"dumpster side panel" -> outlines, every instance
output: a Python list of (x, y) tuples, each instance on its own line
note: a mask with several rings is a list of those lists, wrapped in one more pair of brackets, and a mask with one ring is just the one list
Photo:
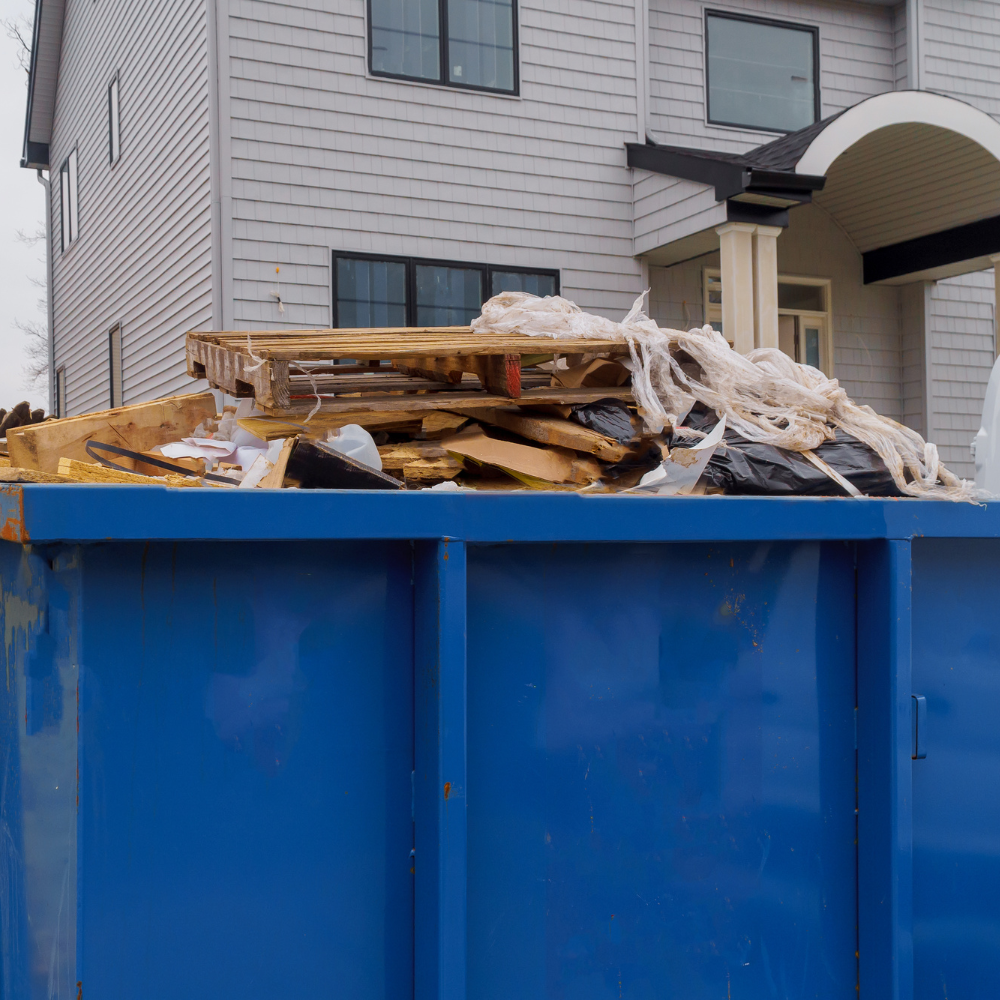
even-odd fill
[(943, 996), (973, 1000), (992, 1000), (997, 994), (997, 957), (1000, 953), (1000, 726), (997, 721), (1000, 704), (1000, 541), (994, 540), (913, 540), (913, 693), (926, 698), (926, 723), (919, 737), (925, 758), (912, 760), (913, 788), (914, 926), (915, 997), (919, 1000), (937, 1000)]
[(842, 542), (726, 545), (513, 546), (470, 549), (468, 617), (468, 995), (472, 997), (576, 1000), (801, 996), (856, 997), (855, 584), (853, 547)]
[(82, 976), (84, 994), (94, 997), (209, 998), (400, 997), (412, 992), (411, 772), (413, 767), (412, 602), (410, 546), (404, 543), (201, 543), (96, 545), (85, 549), (81, 699)]
[(58, 554), (0, 542), (0, 613), (3, 627), (2, 674), (0, 681), (0, 745), (3, 773), (0, 783), (0, 996), (14, 1000), (70, 1000), (77, 995), (76, 964), (77, 841), (76, 832), (77, 752), (76, 702), (77, 696), (77, 575), (74, 549)]

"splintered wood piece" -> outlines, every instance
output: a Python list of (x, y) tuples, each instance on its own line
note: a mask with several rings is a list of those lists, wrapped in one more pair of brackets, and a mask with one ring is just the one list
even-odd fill
[(297, 443), (297, 437), (289, 437), (284, 440), (278, 456), (276, 462), (257, 486), (257, 488), (270, 489), (280, 489), (283, 485), (290, 456)]
[(570, 420), (555, 416), (540, 415), (511, 408), (498, 408), (476, 412), (476, 419), (505, 429), (536, 442), (564, 447), (594, 455), (606, 462), (620, 462), (628, 452), (628, 448), (614, 440)]
[(92, 461), (86, 451), (86, 442), (93, 440), (138, 452), (146, 452), (154, 447), (192, 435), (196, 427), (205, 420), (216, 416), (216, 401), (213, 392), (204, 392), (179, 396), (16, 428), (9, 431), (8, 444), (12, 466), (53, 473), (57, 472), (60, 458), (66, 457), (84, 462)]
[(76, 482), (93, 483), (186, 487), (201, 487), (203, 483), (175, 474), (168, 474), (162, 477), (153, 477), (112, 469), (96, 464), (63, 457), (58, 462), (58, 475), (69, 477)]
[(430, 483), (454, 479), (464, 468), (463, 464), (447, 454), (438, 458), (416, 459), (406, 464), (403, 469), (403, 475), (407, 484)]

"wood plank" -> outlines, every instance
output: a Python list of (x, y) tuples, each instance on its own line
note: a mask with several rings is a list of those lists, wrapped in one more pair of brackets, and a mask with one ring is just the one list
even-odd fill
[(59, 458), (66, 457), (85, 462), (93, 461), (84, 449), (89, 440), (119, 446), (136, 452), (146, 452), (154, 447), (192, 435), (199, 423), (216, 415), (215, 397), (210, 391), (174, 397), (21, 427), (9, 432), (8, 445), (12, 466), (53, 473), (58, 472)]
[(522, 412), (516, 408), (494, 408), (475, 412), (475, 419), (504, 428), (530, 440), (545, 444), (560, 446), (587, 453), (609, 462), (620, 462), (630, 450), (616, 441), (573, 421), (556, 416), (549, 416)]
[[(269, 441), (298, 434), (306, 436), (322, 436), (326, 430), (337, 429), (351, 423), (355, 423), (369, 431), (382, 430), (402, 432), (419, 433), (422, 427), (423, 413), (397, 412), (357, 412), (349, 410), (342, 413), (317, 413), (307, 424), (301, 420), (283, 420), (279, 417), (261, 416), (236, 420), (238, 425), (262, 440)], [(455, 415), (449, 414), (455, 419), (459, 419)]]
[[(358, 361), (420, 356), (437, 357), (487, 356), (513, 354), (521, 355), (591, 353), (605, 353), (615, 356), (628, 355), (628, 344), (613, 340), (565, 339), (544, 336), (475, 334), (468, 327), (460, 328), (400, 328), (311, 331), (250, 331), (249, 336), (253, 352), (257, 357), (288, 362), (348, 358)], [(188, 333), (189, 359), (204, 364), (203, 357), (210, 357), (209, 347), (243, 354), (249, 362), (248, 332), (203, 333)]]
[(442, 437), (456, 432), (467, 422), (469, 417), (444, 411), (431, 411), (422, 418), (421, 432), (425, 439), (429, 440)]
[[(314, 420), (320, 416), (351, 412), (360, 413), (416, 412), (443, 409), (455, 412), (515, 404), (528, 406), (540, 403), (548, 403), (576, 405), (596, 401), (603, 398), (618, 398), (632, 403), (632, 393), (629, 387), (568, 389), (557, 387), (524, 390), (519, 398), (513, 399), (482, 392), (408, 394), (404, 395), (371, 395), (323, 399), (321, 407)], [(313, 409), (315, 399), (292, 400), (292, 404), (286, 409), (264, 408), (270, 416), (292, 418), (305, 416)]]
[(404, 481), (409, 485), (419, 486), (428, 483), (433, 483), (456, 478), (464, 469), (464, 464), (445, 454), (443, 457), (427, 459), (415, 459), (404, 466), (403, 471)]

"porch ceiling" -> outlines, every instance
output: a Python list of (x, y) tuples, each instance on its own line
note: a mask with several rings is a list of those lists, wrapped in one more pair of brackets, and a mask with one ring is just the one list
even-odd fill
[(812, 198), (837, 221), (862, 253), (1000, 215), (1000, 163), (980, 145), (963, 136), (935, 126), (918, 123), (892, 124), (864, 137), (839, 156), (830, 167), (824, 189)]

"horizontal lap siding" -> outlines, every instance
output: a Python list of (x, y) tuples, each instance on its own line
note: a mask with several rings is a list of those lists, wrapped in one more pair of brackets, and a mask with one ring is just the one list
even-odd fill
[(937, 282), (932, 288), (930, 331), (931, 340), (933, 437), (946, 464), (958, 474), (971, 478), (976, 474), (969, 446), (980, 425), (986, 389), (995, 356), (994, 336), (995, 318), (994, 274), (992, 270)]
[[(932, 291), (931, 326), (931, 366), (934, 436), (945, 462), (962, 476), (973, 477), (975, 468), (968, 446), (980, 425), (985, 390), (994, 359), (995, 295), (992, 270), (938, 282)], [(994, 0), (924, 0), (924, 87), (963, 100), (1000, 120), (1000, 8)]]
[[(519, 3), (521, 98), (373, 78), (366, 74), (365, 0), (336, 0), (333, 11), (252, 0), (229, 0), (229, 45), (231, 100), (234, 323), (251, 327), (321, 326), (330, 323), (330, 258), (332, 250), (408, 255), (464, 261), (560, 269), (563, 292), (585, 308), (613, 316), (624, 314), (641, 287), (640, 269), (632, 254), (632, 176), (625, 164), (624, 144), (636, 136), (634, 3), (569, 0)], [(286, 312), (280, 313), (274, 293), (280, 294)]]
[(703, 3), (693, 0), (650, 0), (650, 80), (651, 102), (650, 127), (663, 142), (738, 153), (775, 138), (775, 134), (707, 124), (704, 55), (704, 9), (728, 10), (818, 27), (820, 34), (820, 57), (822, 113), (824, 117), (876, 94), (893, 91), (897, 73), (893, 12), (891, 8), (797, 2), (793, 0), (752, 0)]
[[(185, 374), (184, 335), (189, 329), (211, 325), (211, 245), (206, 26), (204, 0), (178, 0), (156, 5), (119, 1), (109, 4), (70, 0), (67, 9), (52, 145), (52, 214), (54, 235), (53, 294), (57, 367), (66, 366), (67, 411), (72, 414), (107, 407), (110, 398), (108, 331), (114, 323), (122, 323), (124, 400), (128, 403), (188, 390), (195, 384)], [(58, 168), (75, 145), (78, 149), (80, 236), (66, 253), (59, 253), (61, 225)], [(116, 70), (120, 77), (121, 156), (113, 168), (109, 162), (107, 86)]]

